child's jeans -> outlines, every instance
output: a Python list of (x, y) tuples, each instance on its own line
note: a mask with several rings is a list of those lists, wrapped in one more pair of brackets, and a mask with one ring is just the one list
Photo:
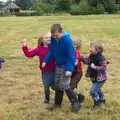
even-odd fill
[(55, 72), (54, 71), (48, 72), (43, 72), (42, 70), (42, 81), (44, 86), (44, 90), (45, 96), (49, 96), (50, 94), (50, 86), (53, 90), (55, 86), (54, 82)]
[(96, 82), (92, 84), (92, 87), (90, 91), (90, 95), (92, 96), (93, 100), (97, 101), (100, 100), (104, 100), (104, 98), (105, 100), (104, 95), (101, 91), (102, 86), (104, 85), (105, 81), (101, 81), (103, 82)]
[(42, 72), (42, 80), (44, 87), (47, 87), (54, 86), (54, 82), (55, 72), (53, 71), (49, 72)]

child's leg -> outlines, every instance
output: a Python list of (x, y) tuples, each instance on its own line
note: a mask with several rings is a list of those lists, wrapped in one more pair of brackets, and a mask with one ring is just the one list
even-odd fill
[(73, 90), (76, 88), (77, 88), (77, 86), (80, 81), (82, 77), (82, 72), (79, 72), (77, 73), (73, 76), (71, 77), (70, 86)]
[(98, 95), (99, 87), (99, 83), (94, 83), (93, 82), (92, 87), (90, 91), (90, 94), (93, 100), (98, 101), (99, 99), (99, 93)]
[(101, 89), (104, 84), (104, 81), (100, 83), (100, 87), (101, 86), (98, 92), (99, 96), (100, 102), (105, 104), (105, 98), (103, 92), (102, 93)]
[[(71, 77), (70, 86), (73, 90), (76, 88), (77, 88), (77, 86), (80, 81), (82, 77), (82, 72), (78, 72)], [(82, 103), (84, 100), (84, 95), (80, 93), (78, 95), (76, 92), (76, 94), (78, 97), (79, 102)]]
[(93, 101), (94, 99), (94, 104), (92, 108), (92, 110), (97, 110), (95, 109), (99, 108), (100, 102), (100, 100), (98, 92), (100, 89), (100, 84), (98, 83), (94, 83), (93, 82), (92, 87), (90, 91), (90, 96), (91, 94)]
[(45, 98), (44, 103), (49, 103), (50, 97), (50, 91), (49, 86), (45, 87), (44, 88)]
[(53, 80), (53, 78), (54, 72), (42, 72), (42, 80), (44, 87), (45, 99), (44, 103), (49, 103), (50, 97), (50, 86)]

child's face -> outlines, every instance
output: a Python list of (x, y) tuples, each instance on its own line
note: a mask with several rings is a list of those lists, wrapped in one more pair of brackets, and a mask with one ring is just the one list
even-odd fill
[(62, 35), (63, 34), (57, 31), (53, 33), (52, 32), (52, 36), (55, 40), (59, 40), (61, 37)]
[(43, 39), (43, 43), (47, 44), (51, 44), (50, 43), (51, 34), (47, 33), (49, 34), (45, 34)]
[(96, 55), (98, 53), (93, 44), (90, 46), (90, 53), (94, 55)]

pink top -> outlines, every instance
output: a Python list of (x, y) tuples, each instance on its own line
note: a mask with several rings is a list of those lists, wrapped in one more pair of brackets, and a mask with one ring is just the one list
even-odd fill
[(43, 61), (47, 54), (48, 54), (49, 50), (50, 47), (39, 46), (32, 50), (29, 50), (27, 46), (23, 46), (22, 48), (24, 53), (27, 57), (31, 58), (37, 55), (38, 57), (39, 55), (40, 63), (40, 69), (45, 72), (54, 71), (56, 66), (55, 64), (55, 60), (53, 60), (43, 68), (42, 65)]

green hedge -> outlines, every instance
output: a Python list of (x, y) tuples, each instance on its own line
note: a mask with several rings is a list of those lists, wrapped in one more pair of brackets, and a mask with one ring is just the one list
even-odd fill
[(70, 8), (69, 14), (70, 13), (72, 15), (80, 15), (80, 9), (79, 5), (72, 5)]
[(18, 12), (14, 14), (17, 16), (31, 16), (31, 12)]
[(33, 12), (28, 11), (30, 12), (26, 11), (28, 12), (19, 12), (14, 14), (17, 16), (39, 16), (44, 15), (42, 13), (38, 12), (34, 11), (36, 12), (31, 11)]

